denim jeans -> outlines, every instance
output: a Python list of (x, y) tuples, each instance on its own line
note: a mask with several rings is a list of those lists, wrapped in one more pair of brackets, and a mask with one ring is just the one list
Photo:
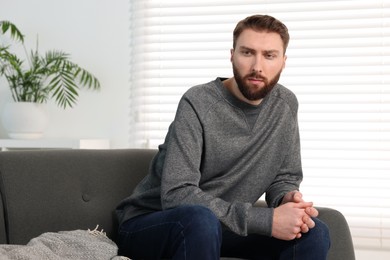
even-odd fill
[(316, 226), (300, 238), (290, 241), (279, 240), (271, 237), (253, 234), (246, 236), (240, 236), (226, 229), (222, 230), (220, 222), (210, 210), (201, 206), (183, 206), (178, 208), (142, 215), (128, 220), (119, 227), (118, 245), (119, 249), (118, 254), (133, 259), (152, 259), (203, 260), (212, 259), (216, 260), (221, 257), (232, 257), (248, 259), (272, 259), (325, 260), (330, 244), (329, 232), (327, 226), (315, 218)]

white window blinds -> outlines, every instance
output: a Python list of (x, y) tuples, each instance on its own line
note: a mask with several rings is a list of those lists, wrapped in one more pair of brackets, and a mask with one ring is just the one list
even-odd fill
[(280, 82), (295, 92), (300, 102), (299, 119), (301, 135), (303, 168), (305, 177), (301, 187), (306, 200), (312, 200), (319, 206), (326, 206), (338, 209), (345, 215), (350, 225), (356, 248), (390, 249), (390, 4), (390, 0), (319, 1), (215, 0), (180, 1), (168, 0), (130, 0), (131, 27), (130, 32), (131, 49), (130, 146), (155, 148), (162, 143), (169, 125), (173, 118), (180, 96), (191, 86), (212, 80), (219, 76), (228, 77), (232, 76), (229, 51), (232, 45), (232, 32), (236, 23), (243, 18), (254, 13), (270, 14), (281, 20), (289, 27), (291, 40), (287, 53), (287, 65)]

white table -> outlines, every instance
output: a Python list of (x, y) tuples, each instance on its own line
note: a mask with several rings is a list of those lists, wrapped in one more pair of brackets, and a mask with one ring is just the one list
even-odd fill
[(0, 151), (5, 151), (11, 149), (109, 149), (110, 147), (108, 139), (33, 139), (29, 140), (13, 139), (0, 139)]

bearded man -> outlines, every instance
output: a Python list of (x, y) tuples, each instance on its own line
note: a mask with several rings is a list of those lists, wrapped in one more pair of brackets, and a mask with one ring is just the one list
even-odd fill
[[(239, 22), (233, 33), (233, 46), (230, 56), (234, 78), (218, 78), (208, 83), (190, 88), (181, 98), (174, 120), (170, 126), (165, 140), (151, 164), (150, 172), (136, 188), (131, 196), (123, 200), (117, 209), (120, 224), (118, 244), (120, 254), (136, 259), (220, 259), (220, 256), (253, 259), (325, 259), (330, 245), (329, 231), (326, 225), (316, 218), (319, 214), (311, 202), (305, 202), (299, 188), (302, 178), (299, 131), (297, 118), (298, 102), (294, 93), (277, 83), (286, 63), (286, 51), (289, 40), (288, 29), (282, 22), (268, 15), (253, 15)], [(265, 193), (268, 207), (255, 207), (255, 202)]]

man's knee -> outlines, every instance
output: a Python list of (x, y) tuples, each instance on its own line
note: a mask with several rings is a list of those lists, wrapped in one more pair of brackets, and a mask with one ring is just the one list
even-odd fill
[(327, 225), (325, 223), (318, 219), (314, 219), (316, 226), (315, 224), (317, 235), (318, 236), (319, 236), (330, 241), (329, 229)]
[(330, 246), (330, 238), (329, 229), (327, 225), (323, 222), (320, 220), (316, 218), (312, 219), (315, 221), (315, 227), (308, 233), (312, 233), (310, 235), (312, 241), (319, 247), (326, 251), (329, 250)]
[(182, 219), (181, 223), (184, 227), (185, 233), (190, 233), (200, 237), (198, 238), (203, 240), (212, 239), (216, 239), (221, 240), (222, 235), (221, 232), (221, 225), (218, 219), (213, 212), (209, 209), (205, 207), (201, 206), (182, 206), (180, 211), (184, 212), (179, 214), (185, 214), (186, 217)]

